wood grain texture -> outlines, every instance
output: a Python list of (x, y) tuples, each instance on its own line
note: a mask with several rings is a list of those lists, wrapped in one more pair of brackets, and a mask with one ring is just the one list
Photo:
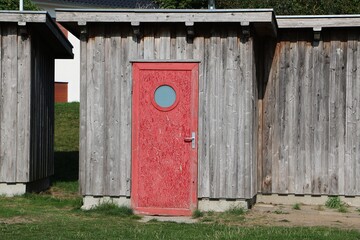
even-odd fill
[(87, 104), (87, 66), (88, 62), (87, 53), (87, 38), (88, 33), (86, 28), (84, 27), (80, 36), (80, 73), (81, 71), (80, 78), (80, 122), (79, 149), (82, 149), (79, 152), (79, 192), (83, 194), (86, 192), (86, 177), (88, 169), (86, 168), (87, 150), (87, 108), (86, 110)]
[[(86, 77), (86, 99), (84, 109), (86, 113), (86, 127), (81, 127), (82, 135), (87, 137), (86, 146), (80, 148), (81, 161), (80, 165), (84, 174), (81, 186), (83, 195), (130, 196), (131, 140), (131, 124), (132, 90), (131, 61), (136, 60), (191, 60), (199, 60), (199, 149), (198, 153), (199, 175), (198, 198), (252, 198), (256, 193), (256, 153), (257, 109), (256, 102), (257, 98), (256, 75), (253, 68), (255, 60), (252, 39), (241, 43), (238, 28), (233, 26), (226, 27), (214, 26), (211, 32), (198, 29), (193, 40), (187, 39), (185, 24), (167, 24), (159, 25), (150, 23), (144, 25), (143, 37), (138, 39), (133, 37), (129, 24), (101, 24), (88, 26), (90, 34), (87, 42), (81, 45), (83, 55), (86, 55), (87, 63), (82, 71)], [(105, 67), (101, 66), (96, 54), (101, 54)], [(97, 27), (103, 29), (96, 32)], [(107, 148), (107, 154), (102, 153)], [(102, 189), (98, 184), (104, 184)], [(96, 162), (98, 170), (94, 168)], [(248, 170), (251, 174), (245, 174)]]
[(25, 38), (18, 35), (17, 45), (18, 43), (18, 76), (17, 83), (17, 111), (18, 115), (17, 124), (17, 159), (18, 157), (17, 166), (17, 182), (27, 182), (29, 178), (28, 168), (30, 161), (30, 118), (31, 114), (30, 110), (31, 96), (30, 92), (31, 86), (31, 43), (30, 38)]
[(290, 194), (302, 194), (321, 195), (326, 194), (351, 196), (360, 195), (357, 178), (358, 154), (357, 131), (359, 123), (357, 117), (358, 85), (359, 34), (354, 30), (333, 30), (323, 31), (321, 42), (312, 42), (311, 31), (301, 30), (282, 30), (272, 62), (272, 72), (277, 74), (269, 74), (264, 97), (264, 109), (263, 164), (263, 179), (258, 180), (264, 182), (264, 176), (268, 176), (272, 180), (271, 190), (266, 184), (262, 184), (262, 192), (267, 193)]
[(54, 174), (54, 80), (54, 68), (55, 62), (48, 45), (43, 42), (39, 36), (32, 36), (31, 53), (31, 67), (32, 71), (31, 78), (31, 104), (30, 109), (31, 114), (30, 121), (31, 128), (30, 139), (30, 158), (29, 181), (34, 181), (48, 177)]
[(16, 182), (17, 148), (17, 137), (13, 137), (17, 135), (17, 111), (15, 110), (17, 105), (17, 32), (17, 28), (12, 25), (7, 25), (2, 28), (2, 63), (1, 90), (2, 88), (1, 97), (1, 130), (0, 137), (1, 135), (0, 158), (4, 160), (5, 165), (2, 166), (1, 176), (8, 182)]

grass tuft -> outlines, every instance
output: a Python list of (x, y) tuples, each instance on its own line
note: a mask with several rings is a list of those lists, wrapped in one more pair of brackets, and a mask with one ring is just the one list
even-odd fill
[(292, 209), (297, 210), (301, 210), (300, 204), (299, 203), (295, 203), (292, 208)]
[(343, 202), (342, 202), (338, 196), (334, 197), (329, 197), (325, 204), (325, 206), (332, 209), (336, 209), (340, 212), (344, 213), (348, 212), (348, 206)]
[(339, 197), (337, 196), (335, 197), (328, 197), (327, 202), (326, 200), (325, 206), (328, 208), (335, 209), (340, 208), (343, 204)]
[(289, 212), (284, 211), (280, 209), (276, 209), (278, 210), (273, 211), (273, 213), (278, 214), (289, 214)]
[(238, 215), (243, 215), (247, 212), (246, 211), (244, 208), (240, 207), (233, 207), (225, 211), (225, 213), (231, 215), (235, 215), (240, 216)]
[(196, 209), (192, 214), (192, 218), (196, 219), (197, 218), (203, 217), (204, 215), (205, 214), (198, 209)]
[(344, 213), (348, 212), (348, 207), (347, 209), (346, 205), (341, 205), (343, 206), (340, 206), (337, 210), (342, 213)]
[(138, 217), (141, 218), (139, 216), (135, 216), (132, 209), (128, 207), (124, 206), (119, 206), (113, 203), (103, 203), (91, 209), (86, 211), (88, 213), (93, 213), (110, 216), (126, 217), (130, 217), (134, 218)]

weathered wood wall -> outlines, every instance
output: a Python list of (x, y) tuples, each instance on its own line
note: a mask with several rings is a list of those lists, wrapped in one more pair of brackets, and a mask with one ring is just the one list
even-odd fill
[(31, 140), (30, 157), (29, 180), (34, 181), (48, 177), (54, 174), (54, 78), (55, 62), (53, 54), (49, 45), (40, 37), (36, 34), (33, 34), (31, 42), (32, 44), (31, 85)]
[(19, 182), (27, 182), (29, 178), (29, 168), (30, 156), (29, 154), (30, 144), (30, 78), (31, 46), (30, 39), (24, 39), (19, 35), (20, 31), (16, 23), (9, 24), (5, 23), (0, 24), (0, 57), (1, 55), (0, 68), (0, 134), (0, 182), (12, 183)]
[(200, 60), (199, 83), (199, 159), (198, 198), (252, 198), (257, 192), (256, 180), (257, 170), (256, 158), (257, 98), (254, 49), (252, 38), (241, 42), (239, 24), (229, 24), (195, 25), (195, 39), (187, 41), (185, 24), (163, 24), (142, 24), (143, 36), (139, 39), (135, 39), (129, 24), (88, 24), (81, 37), (81, 70), (80, 181), (83, 195), (114, 196), (130, 196), (131, 140), (132, 75), (131, 60)]
[[(306, 194), (317, 195), (324, 194), (353, 196), (360, 195), (360, 103), (360, 34), (358, 29), (331, 29), (322, 31), (322, 41), (313, 44), (312, 31), (298, 30), (281, 30), (280, 35), (272, 56), (265, 58), (271, 66), (263, 102), (263, 133), (262, 137), (263, 151), (259, 181), (262, 193), (295, 194)], [(265, 48), (272, 52), (271, 42)]]
[(0, 97), (0, 182), (9, 183), (26, 183), (30, 181), (34, 181), (51, 176), (53, 172), (53, 138), (54, 74), (54, 57), (50, 48), (38, 34), (35, 30), (30, 27), (19, 27), (17, 23), (4, 23), (0, 25), (0, 50), (1, 54)]

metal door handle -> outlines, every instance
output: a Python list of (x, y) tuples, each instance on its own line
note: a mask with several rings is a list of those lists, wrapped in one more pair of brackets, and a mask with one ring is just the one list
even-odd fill
[(191, 135), (191, 137), (185, 137), (184, 140), (186, 142), (191, 142), (192, 144), (192, 148), (195, 149), (195, 144), (196, 146), (195, 140), (196, 140), (195, 136), (195, 132), (192, 132)]

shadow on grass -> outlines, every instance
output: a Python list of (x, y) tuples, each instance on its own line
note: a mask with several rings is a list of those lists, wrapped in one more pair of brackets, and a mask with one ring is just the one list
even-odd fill
[(77, 151), (72, 151), (68, 152), (55, 152), (54, 155), (54, 175), (52, 178), (52, 183), (60, 181), (64, 182), (75, 181), (79, 180), (78, 179), (79, 173), (79, 152)]

